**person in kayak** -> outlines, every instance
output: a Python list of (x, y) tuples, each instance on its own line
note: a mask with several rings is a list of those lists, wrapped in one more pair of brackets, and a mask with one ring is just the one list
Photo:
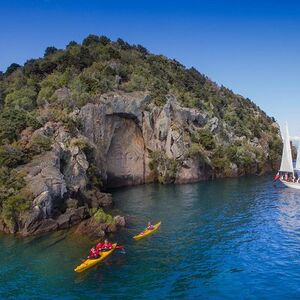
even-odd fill
[(98, 242), (96, 246), (96, 251), (97, 249), (98, 253), (102, 250), (103, 244), (100, 242)]
[(112, 243), (111, 243), (106, 239), (105, 238), (104, 244), (102, 246), (101, 251), (106, 251), (111, 250), (113, 246), (112, 247)]
[(99, 258), (99, 251), (94, 247), (92, 247), (90, 251), (90, 253), (88, 257), (88, 259), (95, 259)]
[(147, 227), (147, 230), (153, 230), (154, 228), (154, 224), (153, 226), (149, 220)]

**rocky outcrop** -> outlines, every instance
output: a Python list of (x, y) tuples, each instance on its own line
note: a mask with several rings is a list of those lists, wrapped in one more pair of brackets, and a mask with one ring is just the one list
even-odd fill
[(82, 125), (82, 133), (95, 146), (97, 167), (100, 171), (103, 182), (109, 187), (115, 187), (139, 184), (154, 181), (155, 177), (149, 166), (151, 152), (165, 152), (168, 158), (178, 161), (180, 166), (176, 176), (176, 182), (190, 182), (210, 178), (212, 174), (208, 165), (204, 163), (200, 168), (198, 161), (194, 166), (195, 159), (185, 159), (190, 143), (185, 127), (203, 128), (208, 121), (207, 115), (194, 109), (183, 108), (179, 105), (174, 97), (170, 97), (164, 107), (157, 107), (149, 104), (149, 96), (145, 93), (117, 94), (112, 93), (101, 97), (93, 104), (89, 103), (81, 109), (78, 115)]
[[(71, 227), (87, 219), (91, 216), (90, 209), (108, 208), (113, 206), (111, 194), (103, 193), (96, 189), (90, 189), (86, 186), (90, 183), (87, 173), (89, 165), (86, 155), (78, 143), (79, 133), (74, 139), (61, 123), (53, 123), (49, 122), (43, 127), (31, 134), (30, 136), (39, 135), (53, 139), (52, 149), (34, 157), (32, 161), (21, 168), (21, 171), (27, 174), (25, 180), (27, 183), (27, 188), (32, 192), (33, 200), (30, 209), (20, 215), (14, 227), (8, 227), (4, 224), (0, 224), (0, 230), (7, 232), (17, 232), (24, 236), (43, 233), (55, 230), (64, 229)], [(83, 141), (85, 137), (81, 137)]]
[(97, 190), (89, 190), (84, 192), (85, 201), (88, 205), (89, 207), (98, 209), (99, 208), (103, 207), (106, 208), (111, 208), (113, 205), (112, 195), (108, 193), (103, 193)]
[(212, 169), (207, 163), (203, 162), (196, 158), (189, 158), (183, 161), (182, 162), (182, 166), (178, 172), (176, 178), (176, 183), (185, 183), (196, 182), (200, 180), (205, 180), (209, 177), (207, 176), (212, 176)]
[(111, 216), (107, 215), (102, 211), (104, 210), (99, 209), (87, 220), (83, 221), (77, 228), (75, 232), (75, 235), (84, 235), (89, 237), (92, 239), (97, 239), (102, 238), (107, 234), (116, 232), (118, 228), (123, 227), (125, 226), (126, 222), (125, 223), (125, 218), (120, 216), (115, 216), (113, 219)]

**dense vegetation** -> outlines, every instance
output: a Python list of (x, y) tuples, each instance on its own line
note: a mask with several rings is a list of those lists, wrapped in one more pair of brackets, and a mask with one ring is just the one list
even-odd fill
[[(224, 130), (229, 130), (242, 139), (234, 144), (219, 145), (210, 131), (203, 129), (192, 134), (192, 146), (187, 156), (202, 155), (204, 159), (209, 159), (217, 170), (224, 173), (231, 163), (247, 166), (253, 163), (253, 153), (259, 151), (245, 142), (243, 137), (248, 140), (260, 139), (265, 132), (273, 131), (274, 137), (269, 145), (271, 154), (268, 158), (263, 152), (259, 153), (262, 163), (267, 160), (277, 160), (281, 145), (276, 127), (269, 129), (274, 120), (270, 118), (251, 101), (235, 94), (230, 90), (213, 82), (193, 68), (188, 69), (175, 60), (171, 60), (161, 55), (152, 55), (142, 45), (130, 45), (121, 39), (114, 42), (104, 36), (89, 35), (81, 44), (70, 42), (64, 50), (48, 47), (43, 58), (30, 59), (22, 66), (12, 63), (4, 73), (0, 73), (0, 210), (9, 217), (11, 204), (21, 202), (20, 211), (27, 208), (26, 202), (21, 200), (28, 194), (24, 190), (22, 175), (15, 170), (18, 166), (27, 162), (35, 155), (50, 148), (51, 141), (36, 136), (28, 145), (22, 141), (22, 131), (29, 128), (33, 131), (49, 121), (62, 121), (71, 131), (75, 125), (68, 115), (75, 107), (79, 108), (91, 101), (97, 96), (110, 91), (120, 90), (125, 92), (138, 91), (148, 91), (154, 104), (158, 106), (164, 105), (168, 94), (175, 95), (182, 106), (204, 110), (209, 116), (224, 120), (227, 126)], [(170, 169), (166, 178), (159, 178), (162, 182), (171, 180), (175, 175), (177, 163), (166, 159), (163, 154), (154, 152), (152, 166), (156, 170), (159, 164)], [(56, 93), (59, 88), (68, 88), (69, 94), (62, 102)], [(89, 171), (94, 185), (101, 185), (95, 178), (95, 172), (93, 165)]]

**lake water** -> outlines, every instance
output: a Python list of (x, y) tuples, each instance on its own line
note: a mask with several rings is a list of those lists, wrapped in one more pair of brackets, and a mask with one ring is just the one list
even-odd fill
[[(79, 238), (67, 232), (57, 232), (51, 235), (34, 238), (23, 239), (0, 235), (0, 299), (114, 299), (198, 299), (300, 299), (300, 191), (280, 187), (274, 188), (270, 177), (249, 177), (238, 179), (230, 179), (184, 185), (158, 185), (154, 184), (117, 190), (113, 192), (117, 209), (128, 218), (128, 226), (118, 234), (118, 242), (126, 246), (126, 253), (120, 250), (116, 251), (106, 262), (84, 273), (78, 274), (72, 270), (87, 252), (92, 244), (83, 237)], [(161, 227), (156, 233), (138, 242), (132, 241), (132, 236), (142, 230), (148, 220), (162, 221)]]

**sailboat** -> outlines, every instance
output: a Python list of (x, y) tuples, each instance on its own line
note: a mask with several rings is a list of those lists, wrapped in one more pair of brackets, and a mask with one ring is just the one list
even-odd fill
[(290, 138), (288, 129), (288, 125), (286, 123), (286, 130), (285, 135), (283, 138), (283, 147), (282, 158), (279, 172), (278, 176), (280, 181), (286, 186), (290, 188), (299, 189), (300, 189), (300, 181), (298, 182), (294, 179), (294, 175), (297, 170), (300, 170), (300, 143), (298, 143), (297, 157), (295, 169), (293, 165)]

